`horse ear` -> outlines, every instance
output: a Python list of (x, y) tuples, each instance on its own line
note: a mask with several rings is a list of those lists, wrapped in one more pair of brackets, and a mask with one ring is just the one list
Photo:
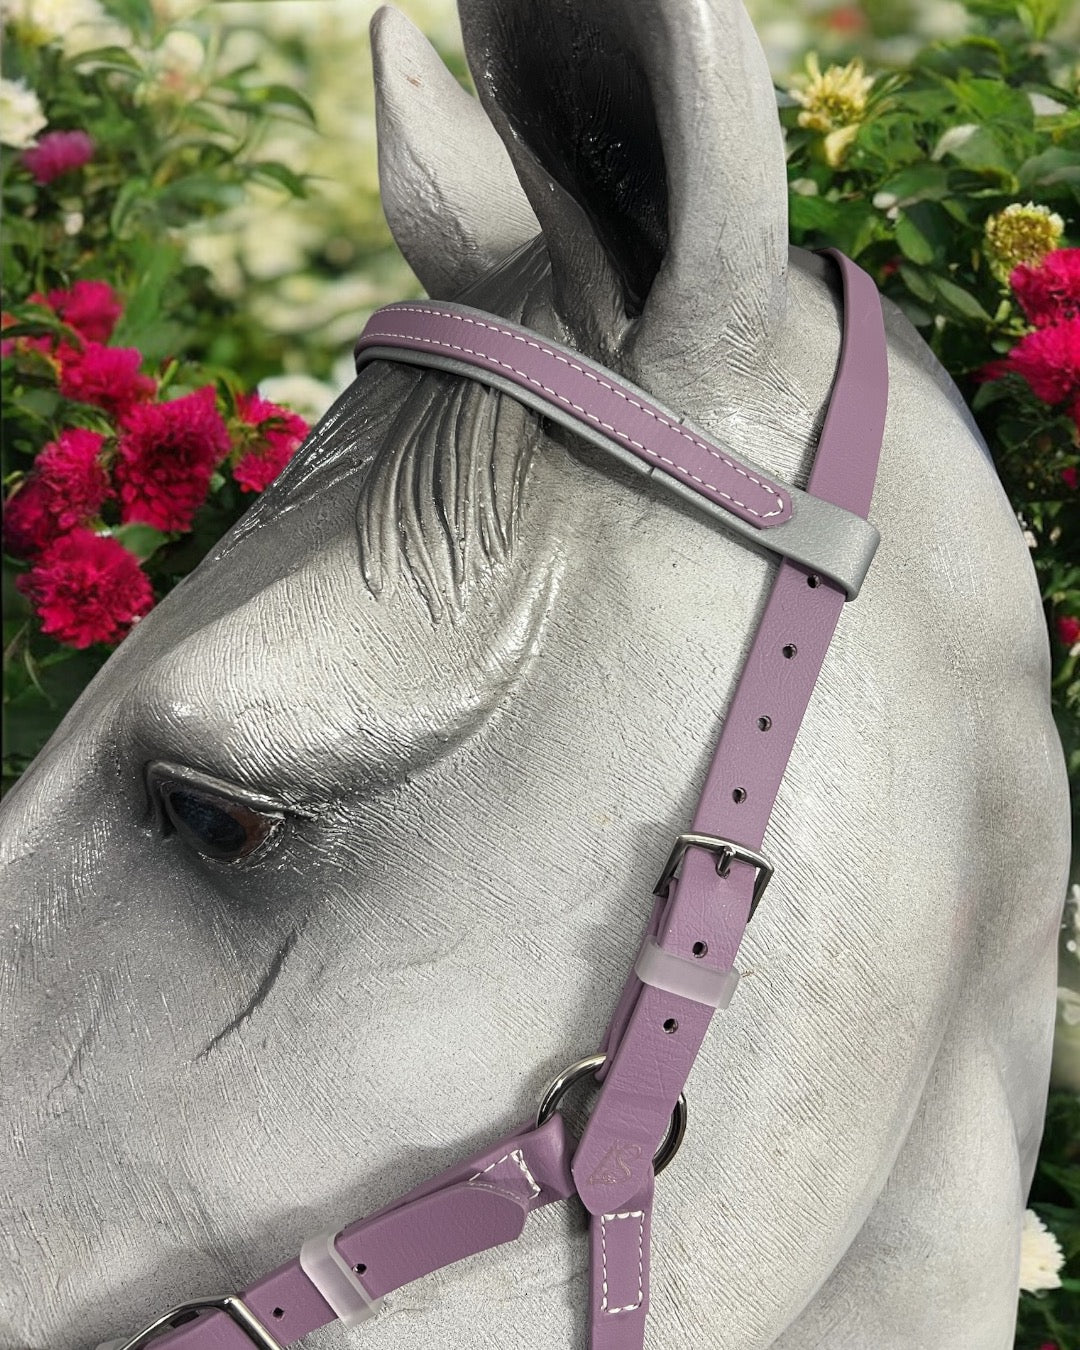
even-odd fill
[(787, 261), (786, 175), (782, 137), (771, 79), (760, 45), (740, 0), (458, 0), (466, 52), (480, 99), (509, 151), (522, 185), (540, 222), (552, 262), (556, 308), (581, 348), (611, 361), (629, 339), (677, 327), (692, 337), (725, 336), (755, 346), (783, 312)]
[(503, 146), (478, 102), (459, 85), (425, 37), (398, 11), (383, 6), (371, 21), (380, 186), (383, 209), (396, 243), (430, 296), (446, 299), (465, 289), (539, 232), (539, 226)]

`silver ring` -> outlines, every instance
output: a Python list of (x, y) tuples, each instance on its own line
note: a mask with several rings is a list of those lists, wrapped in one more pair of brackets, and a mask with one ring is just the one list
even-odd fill
[[(556, 1076), (549, 1084), (543, 1093), (537, 1112), (536, 1123), (537, 1129), (551, 1119), (566, 1092), (579, 1081), (593, 1074), (605, 1063), (606, 1054), (595, 1054), (576, 1062)], [(659, 1175), (675, 1156), (682, 1142), (687, 1126), (687, 1106), (684, 1094), (680, 1094), (664, 1137), (653, 1159), (654, 1175)]]

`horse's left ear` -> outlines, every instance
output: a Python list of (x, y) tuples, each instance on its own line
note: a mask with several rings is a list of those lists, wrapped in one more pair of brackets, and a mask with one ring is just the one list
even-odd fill
[(650, 346), (665, 333), (679, 343), (684, 362), (695, 343), (728, 336), (746, 358), (769, 332), (784, 309), (788, 238), (784, 150), (772, 83), (760, 45), (740, 0), (458, 0), (466, 52), (480, 99), (504, 142), (541, 226), (552, 262), (557, 310), (582, 350), (614, 362), (629, 340)]
[(381, 201), (395, 241), (431, 298), (449, 299), (473, 284), (541, 229), (514, 173), (505, 150), (479, 103), (458, 84), (427, 39), (399, 12), (387, 6), (379, 9), (371, 21)]

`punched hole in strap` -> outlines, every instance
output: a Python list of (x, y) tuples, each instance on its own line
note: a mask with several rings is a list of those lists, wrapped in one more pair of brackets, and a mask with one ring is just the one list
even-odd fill
[(372, 1318), (380, 1311), (382, 1299), (372, 1299), (354, 1271), (336, 1248), (337, 1229), (307, 1239), (301, 1248), (299, 1262), (302, 1270), (324, 1299), (335, 1315), (346, 1327), (355, 1327)]
[(739, 972), (733, 968), (728, 970), (712, 970), (701, 965), (699, 961), (668, 952), (658, 945), (654, 938), (649, 938), (643, 946), (635, 965), (635, 972), (642, 983), (669, 993), (673, 993), (710, 1007), (724, 1009), (729, 1006), (739, 981)]

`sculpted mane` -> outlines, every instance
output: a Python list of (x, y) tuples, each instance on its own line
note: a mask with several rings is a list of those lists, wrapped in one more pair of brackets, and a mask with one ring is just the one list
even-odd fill
[[(416, 587), (434, 621), (463, 619), (475, 583), (511, 561), (521, 515), (529, 466), (543, 433), (543, 421), (517, 403), (477, 383), (434, 371), (404, 370), (380, 363), (378, 378), (363, 374), (329, 411), (301, 451), (212, 555), (214, 561), (226, 557), (243, 537), (347, 479), (359, 480), (355, 514), (360, 568), (365, 585), (374, 597), (390, 599), (400, 579)], [(483, 304), (478, 292), (498, 296), (499, 312), (514, 320), (549, 301), (550, 271), (542, 244), (529, 245), (465, 298)]]

